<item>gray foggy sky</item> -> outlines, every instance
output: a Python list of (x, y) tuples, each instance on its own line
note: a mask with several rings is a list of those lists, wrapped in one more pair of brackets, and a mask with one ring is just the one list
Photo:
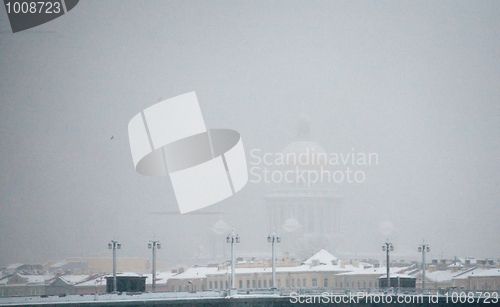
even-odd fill
[[(210, 249), (210, 229), (219, 216), (179, 216), (149, 214), (178, 210), (169, 178), (143, 177), (134, 171), (127, 135), (127, 124), (134, 115), (160, 100), (196, 90), (207, 128), (232, 128), (240, 133), (250, 162), (249, 151), (278, 152), (295, 139), (297, 118), (304, 113), (311, 119), (311, 137), (329, 152), (377, 152), (380, 164), (363, 167), (367, 180), (361, 184), (343, 184), (342, 241), (336, 252), (383, 254), (379, 248), (386, 238), (377, 228), (384, 221), (390, 221), (396, 229), (389, 237), (399, 254), (418, 259), (416, 248), (423, 239), (433, 247), (432, 256), (500, 257), (499, 159), (500, 147), (500, 4), (496, 1), (394, 1), (390, 2), (362, 1), (82, 1), (68, 14), (33, 29), (12, 34), (5, 10), (0, 8), (0, 179), (0, 267), (15, 262), (44, 262), (70, 256), (110, 256), (106, 243), (114, 237), (122, 242), (121, 256), (149, 257), (146, 243), (155, 235), (164, 245), (158, 260), (171, 265), (186, 263), (201, 245)], [(202, 211), (224, 212), (224, 219), (236, 228), (243, 239), (238, 249), (247, 253), (269, 251), (265, 238), (268, 232), (263, 195), (267, 185), (250, 183), (239, 193)]]

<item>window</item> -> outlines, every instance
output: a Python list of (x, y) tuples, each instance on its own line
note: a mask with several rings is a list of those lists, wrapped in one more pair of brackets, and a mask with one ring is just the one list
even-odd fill
[(212, 290), (213, 288), (212, 281), (209, 281), (209, 289)]
[(219, 283), (220, 287), (220, 289), (223, 289), (223, 283), (222, 279)]
[(258, 288), (261, 289), (262, 287), (262, 285), (261, 280), (258, 280)]
[(317, 278), (312, 278), (312, 287), (317, 287)]
[(249, 289), (250, 287), (250, 280), (247, 279), (246, 282), (246, 288)]
[(298, 278), (297, 281), (297, 287), (301, 288), (299, 287), (301, 287), (300, 278)]
[(256, 281), (255, 280), (256, 279), (252, 280), (252, 288), (254, 288), (255, 290), (256, 286)]
[(229, 287), (228, 286), (228, 282), (226, 279), (225, 284), (225, 288), (228, 289)]
[(358, 280), (357, 284), (357, 288), (360, 288), (360, 282)]
[(214, 283), (215, 289), (218, 289), (218, 283), (216, 280)]
[(372, 286), (372, 282), (370, 280), (369, 285), (370, 289)]
[(181, 292), (182, 291), (182, 287), (180, 284), (178, 287), (178, 291)]
[(267, 281), (265, 278), (263, 281), (264, 288), (267, 288)]
[(269, 287), (272, 287), (273, 286), (272, 279), (269, 279)]
[(346, 282), (346, 287), (349, 288), (349, 282)]
[(278, 286), (278, 288), (281, 288), (281, 279), (279, 279), (277, 280)]
[(363, 288), (366, 288), (366, 281), (363, 281)]
[(307, 286), (306, 280), (304, 277), (302, 281), (303, 281), (303, 287), (306, 288)]
[(325, 288), (328, 287), (329, 282), (328, 284), (328, 278), (324, 278), (324, 286)]
[(243, 284), (242, 280), (239, 280), (239, 288), (242, 289), (243, 288)]
[(286, 288), (289, 288), (289, 279), (287, 279), (285, 280)]
[(291, 282), (292, 288), (295, 288), (295, 279), (291, 279)]
[(343, 286), (343, 283), (341, 281), (340, 283), (340, 288), (344, 287)]

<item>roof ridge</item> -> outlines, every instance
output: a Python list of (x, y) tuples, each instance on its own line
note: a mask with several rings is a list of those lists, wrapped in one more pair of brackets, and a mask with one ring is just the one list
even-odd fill
[(453, 276), (453, 277), (457, 277), (461, 275), (465, 274), (474, 270), (478, 268), (479, 267), (475, 266), (473, 267), (468, 269), (464, 271), (459, 273), (459, 274)]

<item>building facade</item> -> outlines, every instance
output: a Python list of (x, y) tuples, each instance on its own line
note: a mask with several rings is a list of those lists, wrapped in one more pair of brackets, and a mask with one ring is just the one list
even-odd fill
[(329, 156), (322, 146), (311, 140), (309, 122), (303, 115), (298, 122), (296, 140), (288, 145), (271, 159), (270, 166), (263, 166), (271, 172), (267, 192), (264, 196), (269, 218), (269, 232), (278, 231), (283, 238), (281, 248), (304, 256), (322, 248), (333, 250), (337, 248), (339, 238), (341, 213), (343, 197), (340, 193), (339, 185), (333, 181), (332, 175), (335, 170), (329, 163)]

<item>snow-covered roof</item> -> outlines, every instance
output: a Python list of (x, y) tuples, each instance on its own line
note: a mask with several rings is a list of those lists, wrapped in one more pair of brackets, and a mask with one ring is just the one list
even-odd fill
[[(172, 278), (175, 274), (170, 271), (161, 271), (156, 273), (156, 284), (166, 284), (168, 280), (168, 279)], [(152, 284), (152, 274), (146, 274), (143, 276), (146, 276), (146, 284)]]
[(83, 287), (90, 286), (103, 285), (107, 282), (106, 281), (103, 275), (98, 277), (89, 279), (89, 280), (77, 283), (76, 285), (75, 283), (75, 287)]
[[(116, 275), (118, 277), (139, 277), (143, 276), (143, 275), (135, 273), (136, 272), (117, 272)], [(103, 276), (105, 277), (113, 277), (112, 273), (107, 275)]]
[(308, 264), (312, 264), (313, 260), (319, 260), (317, 261), (321, 264), (332, 264), (332, 261), (336, 261), (339, 259), (338, 258), (334, 256), (326, 250), (323, 249), (319, 251), (319, 252), (312, 256), (303, 263)]
[[(339, 265), (331, 265), (333, 264), (325, 265), (312, 266), (310, 265), (304, 264), (299, 266), (283, 267), (277, 267), (275, 271), (283, 273), (294, 272), (348, 272), (358, 270), (362, 270), (361, 268), (350, 265), (345, 265), (343, 268)], [(261, 267), (259, 268), (236, 268), (236, 274), (250, 274), (261, 273), (259, 274), (268, 273), (272, 273), (272, 267), (267, 267), (263, 268)], [(225, 275), (231, 273), (231, 268), (222, 270), (218, 270), (212, 273), (208, 273), (207, 275)]]
[[(461, 271), (457, 271), (453, 272), (449, 270), (439, 270), (432, 272), (430, 272), (426, 270), (425, 276), (427, 280), (434, 282), (450, 281), (456, 276), (464, 272)], [(421, 276), (421, 271), (420, 274)]]
[(183, 272), (178, 274), (171, 277), (169, 278), (174, 279), (182, 279), (201, 278), (205, 278), (207, 274), (209, 274), (217, 272), (218, 268), (216, 267), (196, 267), (194, 268), (190, 268)]
[[(361, 269), (349, 272), (337, 274), (340, 275), (383, 275), (387, 273), (387, 268), (385, 267), (380, 267), (378, 268), (373, 268)], [(401, 272), (407, 269), (405, 266), (404, 268), (398, 267), (393, 267), (389, 269), (390, 271), (390, 275), (393, 276), (393, 275)]]
[(90, 276), (88, 275), (62, 275), (64, 276), (60, 276), (59, 278), (66, 283), (72, 285), (77, 283), (82, 282), (90, 278)]
[(45, 281), (50, 279), (54, 277), (53, 275), (30, 275), (16, 274), (18, 275), (22, 278), (27, 280), (27, 284), (45, 283)]
[(456, 276), (455, 279), (466, 279), (470, 277), (491, 277), (495, 276), (495, 277), (499, 276), (500, 278), (500, 269), (496, 268), (488, 269), (475, 268), (477, 269), (469, 270), (468, 272)]
[[(404, 274), (390, 273), (390, 278), (416, 278), (409, 275), (405, 274)], [(381, 279), (387, 278), (387, 277), (383, 275), (377, 278)]]
[[(358, 270), (362, 270), (361, 268), (350, 265), (345, 265), (343, 268), (339, 265), (335, 265), (331, 264), (313, 266), (305, 264), (299, 266), (283, 267), (276, 267), (277, 272), (347, 272)], [(216, 267), (197, 267), (188, 269), (184, 272), (170, 277), (172, 279), (180, 279), (203, 278), (209, 276), (230, 274), (232, 272), (230, 268), (220, 270)], [(236, 274), (270, 273), (272, 272), (272, 267), (259, 267), (257, 268), (236, 268)]]

